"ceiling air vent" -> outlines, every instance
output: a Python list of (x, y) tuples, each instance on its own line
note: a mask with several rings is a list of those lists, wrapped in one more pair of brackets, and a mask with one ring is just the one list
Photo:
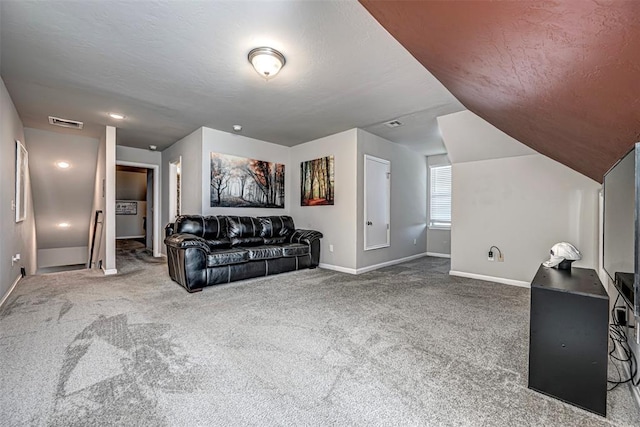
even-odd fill
[(83, 129), (83, 122), (59, 118), (51, 116), (48, 117), (50, 124), (67, 128), (78, 129), (78, 130)]
[(403, 125), (399, 120), (391, 120), (393, 121), (386, 122), (385, 125), (390, 128), (395, 128), (399, 127)]

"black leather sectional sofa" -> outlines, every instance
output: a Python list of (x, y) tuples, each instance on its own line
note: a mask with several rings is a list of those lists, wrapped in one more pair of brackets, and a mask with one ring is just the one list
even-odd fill
[(207, 286), (302, 269), (317, 267), (319, 262), (321, 233), (313, 230), (296, 230), (293, 219), (289, 216), (250, 217), (246, 216), (208, 216), (186, 215), (177, 217), (175, 222), (167, 225), (165, 229), (169, 272), (171, 279), (183, 286), (189, 292), (199, 291)]

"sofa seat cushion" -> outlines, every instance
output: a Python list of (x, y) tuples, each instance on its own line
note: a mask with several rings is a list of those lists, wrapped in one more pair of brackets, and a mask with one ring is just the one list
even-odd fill
[(250, 260), (263, 260), (277, 258), (282, 257), (282, 248), (279, 246), (269, 246), (266, 245), (262, 246), (250, 247), (242, 248), (247, 251)]
[(283, 256), (288, 257), (307, 255), (309, 254), (309, 245), (305, 244), (293, 243), (285, 244), (281, 245)]
[(249, 261), (249, 254), (246, 250), (236, 248), (232, 249), (225, 249), (217, 250), (207, 255), (207, 267), (214, 267), (228, 265), (233, 264), (237, 264)]
[(265, 243), (263, 237), (243, 237), (237, 238), (233, 237), (235, 238), (231, 238), (231, 246), (234, 247), (240, 246), (244, 247), (255, 246), (261, 246)]

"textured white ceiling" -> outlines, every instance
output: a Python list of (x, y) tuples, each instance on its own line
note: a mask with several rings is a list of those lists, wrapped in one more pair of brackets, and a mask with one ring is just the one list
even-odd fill
[[(438, 115), (464, 110), (462, 105), (355, 1), (107, 1), (0, 2), (0, 28), (1, 56), (0, 71), (25, 126), (48, 129), (47, 115), (85, 121), (84, 135), (97, 137), (100, 128), (107, 124), (118, 126), (118, 144), (142, 148), (154, 143), (161, 150), (202, 125), (231, 132), (233, 124), (241, 124), (245, 136), (290, 146), (356, 127), (362, 128), (427, 155), (445, 152), (435, 119)], [(265, 45), (273, 47), (284, 53), (288, 62), (279, 75), (265, 83), (246, 60), (250, 49)], [(380, 123), (399, 117), (406, 125), (392, 130)], [(107, 117), (109, 110), (125, 113), (127, 120), (118, 123)]]
[(447, 150), (449, 160), (454, 164), (468, 162), (537, 154), (537, 152), (508, 135), (472, 112), (466, 110), (437, 118)]

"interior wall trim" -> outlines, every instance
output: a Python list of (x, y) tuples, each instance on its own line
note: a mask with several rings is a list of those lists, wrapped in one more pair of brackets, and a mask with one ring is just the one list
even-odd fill
[(20, 274), (15, 280), (12, 285), (0, 301), (0, 307), (2, 307), (16, 287), (17, 287), (18, 283), (22, 277)]
[(103, 271), (104, 275), (113, 275), (117, 274), (117, 269), (104, 269), (103, 267)]
[(527, 288), (530, 288), (530, 283), (528, 282), (498, 277), (483, 275), (452, 270), (450, 270), (449, 275), (480, 280), (492, 282), (509, 285)]
[(426, 252), (427, 257), (428, 256), (444, 258), (451, 258), (451, 256), (450, 254), (440, 253), (430, 252)]
[(385, 267), (398, 264), (416, 259), (427, 256), (427, 252), (426, 252), (406, 257), (388, 261), (381, 263), (356, 269), (322, 263), (319, 264), (319, 267), (324, 269), (342, 272), (345, 273), (357, 275)]
[(427, 256), (426, 252), (405, 257), (401, 258), (384, 262), (377, 264), (356, 269), (356, 274), (360, 274), (371, 271), (381, 268), (402, 263)]
[(357, 273), (356, 269), (339, 266), (330, 264), (323, 263), (319, 263), (318, 267), (322, 269), (325, 269), (350, 274), (357, 274)]

